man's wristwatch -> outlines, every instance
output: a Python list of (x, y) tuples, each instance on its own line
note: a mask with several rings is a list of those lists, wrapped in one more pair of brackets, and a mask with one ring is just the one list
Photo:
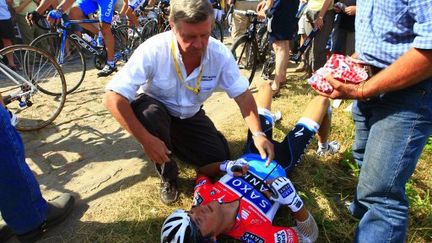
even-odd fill
[(265, 133), (261, 131), (256, 131), (258, 132), (253, 132), (252, 135), (252, 139), (254, 139), (259, 136), (267, 137), (266, 136), (266, 134)]

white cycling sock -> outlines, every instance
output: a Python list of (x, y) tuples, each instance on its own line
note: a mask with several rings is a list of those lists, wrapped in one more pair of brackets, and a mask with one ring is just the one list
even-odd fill
[(296, 228), (299, 234), (298, 236), (299, 240), (299, 243), (311, 243), (316, 241), (318, 237), (318, 228), (316, 223), (312, 215), (308, 212), (309, 216), (308, 217), (305, 221), (300, 221), (296, 220), (297, 225)]
[(318, 145), (320, 148), (327, 149), (329, 145), (328, 141), (324, 142), (325, 143), (318, 142)]

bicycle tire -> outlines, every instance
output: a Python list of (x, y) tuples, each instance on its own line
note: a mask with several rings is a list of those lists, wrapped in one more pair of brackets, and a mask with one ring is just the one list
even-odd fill
[[(17, 74), (36, 87), (34, 91), (29, 91), (30, 85), (25, 82), (15, 83), (0, 71), (0, 91), (3, 97), (8, 97), (5, 102), (6, 106), (9, 110), (17, 115), (18, 121), (16, 128), (20, 131), (32, 131), (41, 129), (52, 123), (58, 116), (63, 108), (66, 98), (66, 83), (64, 75), (61, 68), (53, 57), (43, 50), (38, 48), (26, 45), (14, 45), (0, 50), (0, 57), (13, 57), (15, 63), (19, 68), (13, 71), (6, 69), (1, 69), (13, 75)], [(42, 90), (50, 92), (37, 92)], [(25, 102), (25, 106), (20, 105)]]
[(219, 41), (223, 43), (224, 35), (223, 29), (221, 23), (219, 21), (215, 21), (214, 25), (212, 29), (211, 36), (215, 38), (216, 39), (221, 40)]
[[(67, 81), (67, 95), (77, 90), (83, 81), (86, 73), (86, 62), (84, 54), (82, 50), (78, 44), (74, 40), (68, 36), (66, 41), (67, 45), (65, 49), (64, 63), (59, 63), (62, 69)], [(30, 45), (45, 50), (49, 54), (55, 58), (58, 63), (59, 61), (59, 56), (61, 45), (61, 36), (57, 33), (47, 33), (38, 37), (31, 42)], [(77, 77), (77, 72), (79, 73)]]
[(231, 51), (236, 61), (240, 68), (250, 73), (244, 76), (248, 77), (249, 83), (252, 83), (257, 67), (257, 55), (258, 49), (256, 41), (252, 38), (251, 38), (246, 34), (242, 36), (235, 40), (231, 48)]
[(115, 47), (114, 49), (115, 53), (121, 52), (122, 53), (122, 57), (124, 61), (127, 61), (132, 54), (135, 49), (143, 42), (143, 39), (141, 35), (136, 29), (137, 28), (127, 25), (120, 25), (113, 29), (113, 34), (115, 42)]
[(264, 56), (264, 62), (261, 71), (261, 77), (265, 80), (271, 79), (271, 75), (272, 75), (275, 69), (275, 54), (273, 51), (269, 50)]
[(147, 40), (148, 39), (154, 35), (155, 35), (158, 33), (158, 29), (157, 22), (155, 19), (150, 19), (144, 24), (141, 35), (142, 35), (143, 41)]

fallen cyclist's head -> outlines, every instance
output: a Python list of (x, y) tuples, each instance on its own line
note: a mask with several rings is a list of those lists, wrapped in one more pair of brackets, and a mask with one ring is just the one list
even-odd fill
[(220, 234), (221, 229), (225, 219), (221, 210), (221, 206), (217, 201), (213, 201), (205, 205), (201, 205), (194, 207), (189, 211), (179, 210), (174, 211), (163, 223), (161, 231), (161, 243), (208, 243), (215, 242), (216, 236)]

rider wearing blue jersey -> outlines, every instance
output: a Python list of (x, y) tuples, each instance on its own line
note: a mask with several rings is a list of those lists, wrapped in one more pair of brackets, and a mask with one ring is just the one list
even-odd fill
[(128, 24), (132, 26), (139, 27), (138, 24), (138, 19), (135, 13), (135, 11), (139, 9), (140, 8), (144, 8), (147, 6), (152, 7), (155, 5), (155, 1), (157, 0), (123, 0), (123, 4), (127, 6), (126, 12), (125, 13), (128, 18), (129, 23)]
[(115, 71), (118, 71), (114, 61), (114, 39), (113, 35), (111, 31), (111, 24), (115, 6), (116, 0), (76, 0), (78, 1), (70, 0), (63, 0), (57, 7), (56, 9), (51, 11), (48, 16), (48, 21), (52, 22), (56, 22), (62, 16), (63, 12), (70, 8), (75, 1), (77, 6), (75, 6), (70, 9), (69, 16), (73, 19), (86, 19), (91, 14), (99, 10), (99, 31), (94, 25), (90, 24), (82, 24), (82, 26), (90, 31), (96, 35), (101, 31), (105, 45), (107, 53), (107, 62), (105, 66), (97, 75), (100, 77), (104, 77), (109, 75)]
[[(189, 211), (177, 210), (166, 219), (161, 230), (161, 243), (206, 242), (215, 242), (218, 235), (223, 234), (244, 242), (314, 242), (318, 236), (318, 228), (312, 216), (304, 206), (304, 204), (287, 175), (298, 163), (302, 157), (307, 146), (316, 132), (320, 139), (327, 139), (329, 127), (321, 124), (328, 124), (329, 116), (328, 111), (329, 99), (319, 96), (312, 100), (295, 126), (286, 136), (282, 143), (271, 140), (274, 121), (270, 108), (272, 93), (270, 84), (263, 84), (260, 89), (257, 99), (262, 128), (266, 135), (274, 144), (275, 158), (269, 165), (258, 155), (252, 141), (253, 137), (249, 131), (245, 154), (238, 160), (221, 162), (210, 164), (199, 169), (194, 193), (193, 208)], [(295, 227), (276, 226), (272, 224), (275, 215), (281, 205), (287, 205), (292, 212), (297, 224)], [(224, 174), (217, 182), (213, 183), (210, 178), (220, 174)]]

